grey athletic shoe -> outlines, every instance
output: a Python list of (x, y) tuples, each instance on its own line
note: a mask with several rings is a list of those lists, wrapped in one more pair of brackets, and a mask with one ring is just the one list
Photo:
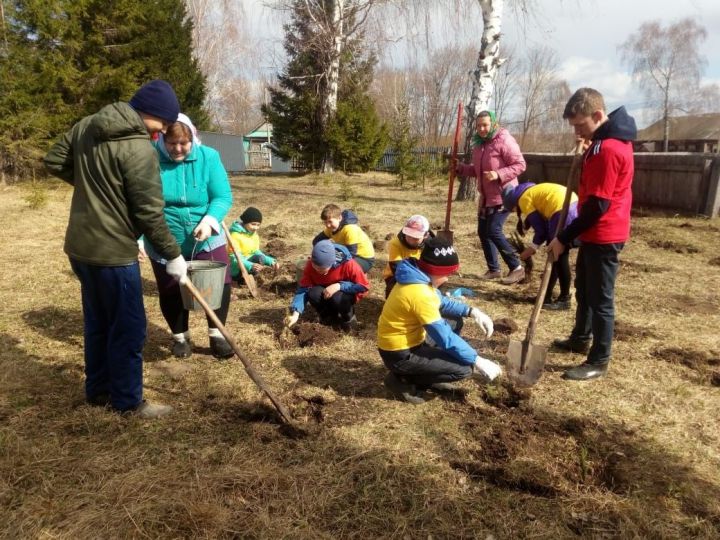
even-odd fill
[(171, 406), (155, 403), (151, 403), (144, 401), (135, 408), (127, 412), (130, 416), (136, 416), (143, 419), (156, 419), (170, 414), (173, 410)]

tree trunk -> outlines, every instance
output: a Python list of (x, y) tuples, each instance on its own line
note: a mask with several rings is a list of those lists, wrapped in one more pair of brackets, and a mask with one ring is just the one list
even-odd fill
[[(472, 137), (475, 131), (475, 121), (478, 113), (488, 108), (490, 100), (492, 96), (495, 73), (504, 60), (500, 58), (499, 47), (500, 43), (502, 16), (504, 0), (478, 0), (482, 11), (484, 25), (476, 67), (472, 74), (473, 78), (471, 96), (470, 100), (466, 108), (467, 112), (466, 126), (465, 155), (470, 157)], [(477, 192), (475, 178), (461, 178), (458, 189), (456, 200), (469, 200), (474, 199)]]
[[(339, 75), (340, 59), (342, 51), (343, 35), (343, 20), (344, 0), (332, 0), (332, 23), (333, 40), (332, 51), (330, 51), (331, 59), (328, 69), (327, 76), (327, 85), (326, 96), (324, 96), (323, 119), (322, 123), (326, 130), (329, 125), (331, 120), (335, 117), (337, 110), (337, 100), (339, 81)], [(334, 171), (333, 155), (327, 154), (324, 159), (323, 168), (323, 172), (329, 173)]]
[(668, 152), (669, 148), (669, 84), (665, 90), (664, 103), (664, 107), (663, 111), (664, 113), (663, 120), (664, 124), (663, 128), (663, 152)]

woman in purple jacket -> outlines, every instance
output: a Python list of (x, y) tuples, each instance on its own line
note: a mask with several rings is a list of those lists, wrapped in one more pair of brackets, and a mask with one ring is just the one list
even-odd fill
[(503, 233), (503, 226), (509, 214), (503, 207), (502, 192), (504, 188), (517, 186), (517, 178), (527, 167), (519, 147), (515, 140), (506, 129), (499, 127), (493, 111), (481, 111), (477, 118), (471, 164), (458, 164), (457, 173), (463, 176), (476, 176), (479, 194), (478, 221), (477, 231), (481, 241), (488, 269), (481, 279), (496, 280), (502, 278), (497, 251), (509, 268), (509, 272), (501, 281), (506, 284), (512, 284), (521, 281), (525, 277), (524, 269), (514, 249)]

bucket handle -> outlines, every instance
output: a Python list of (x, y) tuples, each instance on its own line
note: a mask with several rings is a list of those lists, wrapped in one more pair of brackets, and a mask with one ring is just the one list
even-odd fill
[[(195, 260), (194, 257), (196, 250), (197, 246), (199, 243), (198, 239), (197, 241), (196, 239), (192, 250), (191, 255), (190, 261)], [(210, 260), (214, 262), (213, 256), (212, 254), (212, 250), (209, 251), (211, 257)]]

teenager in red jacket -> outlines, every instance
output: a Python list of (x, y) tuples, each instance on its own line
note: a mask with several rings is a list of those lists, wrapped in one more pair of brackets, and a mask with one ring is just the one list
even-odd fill
[(619, 263), (618, 256), (629, 236), (634, 166), (632, 143), (637, 133), (635, 121), (622, 107), (606, 115), (603, 97), (598, 91), (590, 88), (580, 88), (568, 101), (563, 115), (574, 129), (577, 137), (587, 142), (578, 191), (578, 217), (552, 240), (548, 248), (557, 259), (576, 237), (581, 242), (576, 263), (576, 293), (577, 307), (574, 327), (568, 339), (555, 341), (554, 345), (560, 349), (588, 353), (585, 363), (565, 371), (564, 378), (572, 380), (586, 380), (604, 376), (610, 360), (614, 326), (614, 288)]

